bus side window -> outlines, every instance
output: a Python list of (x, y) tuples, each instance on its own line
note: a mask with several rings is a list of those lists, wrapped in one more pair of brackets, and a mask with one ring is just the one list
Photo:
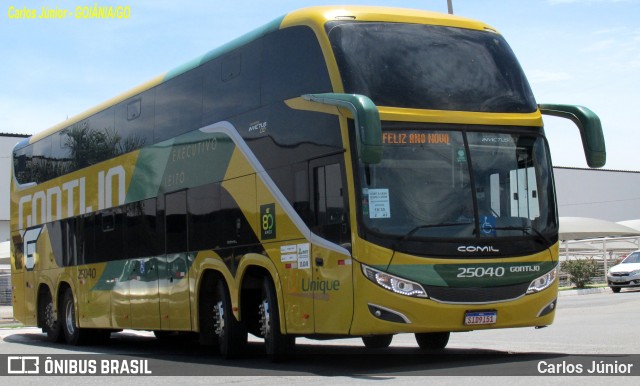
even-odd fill
[(127, 258), (133, 258), (153, 256), (158, 254), (164, 251), (164, 245), (161, 245), (162, 237), (159, 237), (156, 204), (156, 199), (152, 198), (147, 200), (131, 203), (125, 206), (125, 212), (126, 229), (125, 236), (125, 254)]
[(118, 260), (123, 258), (124, 235), (123, 218), (122, 208), (118, 207), (105, 210), (96, 214), (94, 218), (94, 230), (95, 256), (86, 256), (89, 258), (94, 258), (94, 262), (102, 262)]
[(328, 240), (341, 244), (348, 241), (349, 231), (348, 226), (346, 198), (343, 186), (343, 179), (341, 165), (337, 163), (325, 165), (313, 168), (315, 232)]
[(216, 249), (223, 245), (218, 238), (219, 233), (220, 211), (220, 184), (216, 182), (205, 185), (189, 189), (187, 195), (188, 220), (189, 238), (189, 247), (191, 251), (196, 251), (210, 249)]
[(187, 211), (186, 190), (176, 192), (165, 195), (165, 209), (166, 243), (166, 253), (178, 253), (187, 251)]

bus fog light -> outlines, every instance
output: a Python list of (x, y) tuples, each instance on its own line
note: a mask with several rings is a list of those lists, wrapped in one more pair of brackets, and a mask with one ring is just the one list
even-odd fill
[(531, 282), (526, 293), (531, 294), (539, 292), (547, 288), (553, 284), (557, 277), (557, 266), (552, 269), (552, 270), (545, 274), (539, 277)]
[(407, 296), (418, 297), (428, 297), (423, 287), (418, 283), (401, 278), (362, 264), (362, 269), (365, 276), (373, 282), (382, 287), (392, 292)]

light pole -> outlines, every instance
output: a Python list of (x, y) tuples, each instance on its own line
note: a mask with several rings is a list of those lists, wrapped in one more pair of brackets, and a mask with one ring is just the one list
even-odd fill
[(451, 14), (453, 14), (453, 8), (452, 1), (454, 0), (447, 0), (448, 9), (448, 13)]

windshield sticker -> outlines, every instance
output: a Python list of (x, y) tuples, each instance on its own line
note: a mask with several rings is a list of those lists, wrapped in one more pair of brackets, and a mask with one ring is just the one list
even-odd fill
[(496, 218), (492, 216), (481, 216), (481, 221), (480, 227), (483, 235), (488, 235), (495, 236), (496, 234)]
[(427, 132), (423, 131), (401, 130), (394, 130), (392, 131), (384, 131), (382, 134), (382, 140), (383, 144), (392, 145), (422, 145), (427, 144), (431, 145), (438, 144), (450, 144), (449, 133)]
[(285, 264), (285, 268), (290, 269), (304, 269), (311, 268), (310, 259), (310, 243), (302, 243), (304, 244), (288, 245), (284, 245), (280, 247), (281, 258), (281, 262)]
[(297, 247), (297, 254), (298, 256), (297, 261), (298, 265), (298, 269), (302, 269), (311, 268), (310, 261), (310, 245), (309, 243), (305, 243), (303, 244), (298, 244)]
[(391, 216), (390, 212), (389, 195), (389, 189), (368, 189), (369, 213), (369, 218), (390, 218)]

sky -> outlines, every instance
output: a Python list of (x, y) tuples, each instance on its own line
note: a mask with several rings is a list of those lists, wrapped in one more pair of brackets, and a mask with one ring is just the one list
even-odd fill
[[(320, 0), (117, 0), (87, 1), (65, 0), (0, 0), (0, 133), (32, 134), (46, 129), (143, 83), (295, 9), (316, 5), (332, 5), (340, 2)], [(601, 117), (607, 148), (607, 169), (640, 171), (636, 114), (640, 109), (640, 0), (452, 0), (455, 15), (480, 20), (492, 26), (505, 36), (528, 77), (538, 103), (566, 103), (586, 106)], [(578, 129), (566, 120), (545, 117), (545, 130), (549, 140), (554, 166), (587, 167)], [(120, 19), (15, 19), (15, 10), (34, 9), (40, 14), (42, 7), (64, 9), (74, 12), (77, 6), (92, 6), (96, 5), (129, 7), (128, 17)], [(447, 0), (364, 0), (347, 0), (348, 4), (378, 5), (447, 12)]]

